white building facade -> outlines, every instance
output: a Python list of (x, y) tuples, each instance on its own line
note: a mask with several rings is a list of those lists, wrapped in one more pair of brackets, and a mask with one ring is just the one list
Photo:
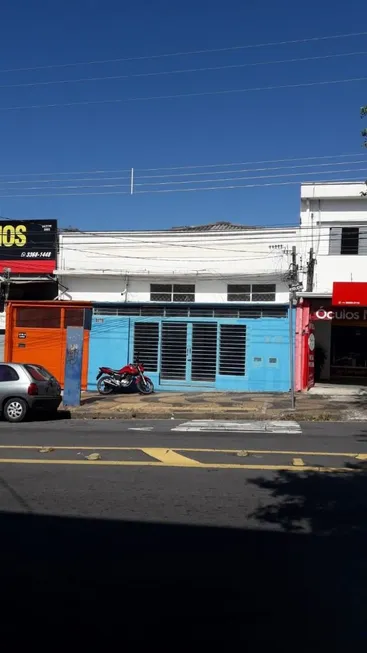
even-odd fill
[(296, 244), (297, 229), (248, 229), (226, 223), (156, 232), (89, 232), (60, 234), (58, 268), (57, 273), (60, 284), (60, 298), (101, 302), (155, 302), (160, 301), (214, 303), (221, 303), (230, 301), (287, 303), (288, 299), (288, 287), (284, 279), (290, 264), (290, 243)]
[[(334, 281), (366, 281), (367, 249), (367, 198), (361, 194), (367, 190), (364, 183), (345, 183), (305, 184), (301, 186), (301, 216), (298, 251), (302, 261), (307, 264), (311, 247), (316, 261), (312, 290), (315, 293), (331, 295)], [(304, 279), (304, 291), (306, 283)]]
[(100, 365), (120, 366), (138, 354), (144, 361), (149, 375), (158, 389), (177, 390), (288, 391), (290, 386), (289, 348), (289, 294), (288, 279), (291, 262), (291, 249), (297, 238), (297, 229), (258, 229), (223, 223), (165, 231), (60, 233), (58, 266), (59, 300), (85, 300), (93, 302), (93, 315), (89, 353), (89, 389), (95, 389), (96, 371)]
[[(303, 289), (301, 296), (300, 313), (297, 318), (298, 332), (299, 337), (307, 331), (309, 323), (313, 324), (316, 343), (315, 366), (316, 380), (342, 382), (367, 382), (367, 312), (363, 305), (353, 308), (332, 306), (333, 283), (338, 282), (367, 282), (367, 210), (366, 183), (342, 183), (324, 183), (304, 184), (301, 188), (301, 222), (298, 241), (298, 250), (301, 262)], [(307, 383), (307, 361), (304, 355), (297, 371), (298, 389), (304, 388)], [(298, 343), (297, 363), (301, 357), (302, 346)]]

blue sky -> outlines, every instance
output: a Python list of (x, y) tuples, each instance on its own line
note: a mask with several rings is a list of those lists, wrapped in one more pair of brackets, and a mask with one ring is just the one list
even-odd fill
[[(338, 12), (335, 3), (324, 0), (296, 3), (288, 1), (252, 3), (235, 0), (187, 0), (183, 3), (164, 0), (126, 2), (122, 0), (2, 0), (1, 11), (0, 70), (0, 90), (0, 215), (12, 218), (57, 218), (62, 226), (73, 225), (83, 229), (155, 229), (225, 220), (247, 224), (285, 224), (297, 222), (299, 214), (299, 184), (267, 186), (263, 184), (316, 179), (367, 179), (367, 152), (361, 148), (359, 107), (367, 102), (367, 81), (247, 92), (108, 103), (104, 100), (201, 93), (367, 77), (367, 55), (350, 53), (367, 52), (367, 35), (179, 56), (150, 57), (156, 55), (296, 40), (364, 31), (365, 2), (352, 0)], [(258, 186), (230, 190), (194, 191), (202, 187), (258, 184)], [(54, 84), (58, 81), (124, 75), (128, 78)], [(298, 157), (297, 168), (278, 168), (292, 163), (252, 163)], [(64, 64), (114, 59), (134, 60), (91, 65), (60, 66)], [(228, 68), (176, 74), (146, 74), (224, 66)], [(276, 64), (266, 62), (332, 55), (344, 56)], [(135, 167), (135, 194), (129, 195), (129, 171)], [(65, 106), (17, 109), (13, 107), (70, 103)], [(333, 159), (306, 159), (306, 157), (352, 154)], [(173, 167), (202, 166), (178, 170)], [(244, 179), (223, 182), (236, 176)], [(172, 193), (151, 192), (171, 189)], [(128, 194), (106, 194), (123, 191)]]

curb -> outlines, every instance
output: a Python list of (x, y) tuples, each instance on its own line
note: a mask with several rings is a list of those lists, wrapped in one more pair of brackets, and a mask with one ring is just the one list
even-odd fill
[(313, 422), (348, 421), (339, 413), (335, 414), (327, 413), (311, 414), (294, 411), (290, 411), (274, 414), (251, 413), (234, 411), (228, 412), (203, 412), (205, 411), (195, 412), (169, 411), (157, 413), (135, 410), (118, 411), (113, 413), (99, 412), (92, 412), (81, 409), (77, 409), (72, 411), (58, 411), (65, 414), (59, 416), (60, 419), (85, 420), (132, 420), (136, 419), (145, 420), (167, 420), (176, 419), (189, 421), (196, 420), (215, 420), (270, 421), (270, 420), (283, 421)]

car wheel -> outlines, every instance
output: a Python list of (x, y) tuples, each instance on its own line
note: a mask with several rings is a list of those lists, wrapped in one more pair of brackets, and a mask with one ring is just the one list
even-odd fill
[(18, 398), (9, 399), (5, 404), (3, 414), (6, 421), (11, 422), (20, 422), (24, 420), (27, 413), (28, 408), (27, 403), (22, 399)]

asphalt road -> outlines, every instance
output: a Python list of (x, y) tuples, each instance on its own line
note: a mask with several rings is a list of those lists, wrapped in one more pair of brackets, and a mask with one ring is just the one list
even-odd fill
[[(16, 624), (41, 622), (68, 632), (77, 625), (83, 631), (84, 645), (101, 633), (123, 637), (119, 644), (155, 644), (166, 639), (171, 646), (183, 643), (239, 643), (247, 649), (264, 645), (305, 652), (327, 646), (328, 650), (365, 650), (367, 638), (367, 524), (367, 476), (364, 471), (367, 455), (367, 424), (305, 424), (295, 433), (176, 431), (181, 422), (113, 421), (42, 421), (17, 425), (0, 424), (0, 571), (3, 630), (13, 632)], [(88, 460), (89, 454), (98, 454), (98, 460)]]

